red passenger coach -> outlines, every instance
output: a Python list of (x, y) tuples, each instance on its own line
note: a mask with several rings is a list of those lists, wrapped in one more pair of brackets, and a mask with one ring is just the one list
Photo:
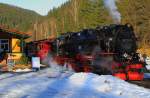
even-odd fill
[(38, 50), (37, 56), (41, 58), (42, 59), (44, 59), (48, 54), (51, 50), (51, 45), (48, 44), (50, 43), (44, 42), (38, 44), (39, 52)]
[(34, 57), (38, 56), (36, 57), (40, 57), (41, 61), (42, 60), (47, 57), (47, 56), (52, 50), (52, 40), (51, 40), (45, 39), (47, 40), (32, 41), (34, 42), (27, 43), (26, 47), (27, 49), (26, 53), (29, 58)]

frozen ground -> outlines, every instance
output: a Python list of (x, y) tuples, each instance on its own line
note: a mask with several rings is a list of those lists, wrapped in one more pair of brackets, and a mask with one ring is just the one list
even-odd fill
[(0, 98), (150, 98), (150, 89), (146, 89), (142, 87), (137, 86), (118, 79), (109, 75), (104, 76), (100, 76), (90, 73), (81, 73), (63, 72), (62, 70), (60, 74), (60, 69), (54, 69), (48, 68), (37, 72), (33, 72), (19, 75), (17, 74), (11, 74), (9, 73), (0, 75)]

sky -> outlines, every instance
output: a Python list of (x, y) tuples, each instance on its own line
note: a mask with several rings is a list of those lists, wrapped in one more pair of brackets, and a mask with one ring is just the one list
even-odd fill
[(41, 15), (47, 15), (47, 13), (51, 10), (49, 9), (53, 9), (55, 7), (59, 7), (59, 6), (69, 0), (0, 0), (0, 3), (3, 3), (12, 5), (20, 7), (25, 9), (29, 9), (34, 11), (40, 14)]

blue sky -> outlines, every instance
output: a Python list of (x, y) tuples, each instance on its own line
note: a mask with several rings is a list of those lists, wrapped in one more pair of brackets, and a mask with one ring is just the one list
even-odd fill
[(13, 5), (27, 9), (33, 10), (42, 15), (47, 15), (48, 11), (53, 8), (56, 7), (57, 7), (66, 2), (67, 1), (69, 0), (0, 0), (0, 3), (4, 3)]

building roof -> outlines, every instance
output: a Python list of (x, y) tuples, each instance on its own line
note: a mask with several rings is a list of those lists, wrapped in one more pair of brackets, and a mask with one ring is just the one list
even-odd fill
[(15, 37), (26, 39), (30, 37), (30, 35), (24, 32), (19, 31), (16, 29), (10, 29), (4, 26), (0, 26), (0, 31), (3, 31), (1, 32), (7, 33), (13, 36), (17, 36)]

